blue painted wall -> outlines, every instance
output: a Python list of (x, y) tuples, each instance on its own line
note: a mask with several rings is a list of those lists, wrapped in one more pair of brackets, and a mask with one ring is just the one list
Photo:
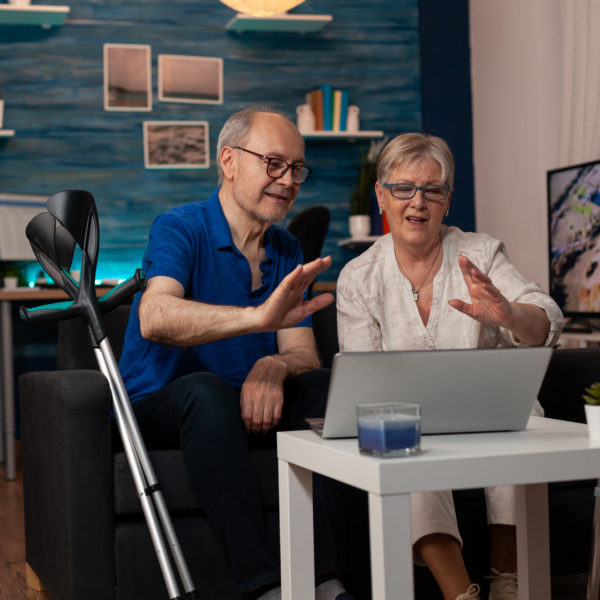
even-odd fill
[[(383, 129), (388, 136), (422, 128), (419, 1), (415, 0), (371, 0), (367, 2), (340, 0), (308, 0), (293, 12), (333, 14), (333, 22), (316, 34), (234, 34), (223, 29), (234, 13), (217, 0), (176, 0), (167, 3), (156, 0), (82, 0), (72, 3), (69, 18), (63, 27), (46, 30), (36, 27), (0, 26), (0, 89), (5, 102), (4, 128), (16, 129), (16, 137), (0, 142), (0, 188), (2, 192), (48, 194), (67, 188), (83, 188), (95, 194), (101, 224), (101, 250), (98, 275), (102, 277), (126, 277), (139, 265), (152, 219), (163, 210), (182, 203), (207, 197), (216, 185), (216, 172), (214, 155), (209, 169), (185, 171), (144, 169), (142, 127), (143, 120), (207, 120), (210, 125), (210, 145), (213, 156), (218, 132), (228, 115), (250, 105), (269, 105), (295, 116), (295, 106), (303, 102), (304, 93), (323, 82), (349, 90), (350, 103), (360, 105), (362, 129)], [(334, 280), (339, 270), (355, 253), (338, 247), (336, 243), (347, 235), (348, 200), (356, 179), (361, 152), (368, 150), (368, 142), (357, 143), (308, 141), (306, 155), (315, 172), (301, 190), (300, 195), (287, 220), (307, 206), (324, 203), (332, 212), (332, 222), (324, 251), (333, 255), (335, 265), (322, 279)], [(153, 110), (149, 112), (107, 112), (103, 110), (103, 43), (149, 44), (152, 48)], [(224, 103), (220, 105), (195, 105), (157, 102), (157, 54), (216, 56), (224, 58)]]
[(455, 0), (449, 3), (442, 0), (419, 0), (420, 61), (421, 72), (422, 120), (424, 131), (444, 138), (450, 146), (456, 163), (455, 188), (449, 217), (444, 221), (467, 231), (475, 231), (474, 175), (473, 169), (472, 126), (468, 0)]

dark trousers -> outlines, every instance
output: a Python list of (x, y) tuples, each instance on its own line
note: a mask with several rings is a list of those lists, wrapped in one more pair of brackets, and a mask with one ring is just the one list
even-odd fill
[[(194, 495), (203, 510), (229, 558), (235, 583), (242, 593), (280, 580), (279, 551), (273, 545), (264, 517), (258, 482), (250, 452), (252, 445), (276, 447), (275, 430), (264, 436), (246, 434), (240, 411), (239, 393), (220, 377), (210, 373), (202, 372), (185, 376), (133, 405), (143, 438), (149, 449), (164, 449), (181, 448)], [(324, 416), (330, 371), (326, 369), (315, 369), (285, 382), (282, 418), (276, 430), (307, 429), (304, 418)], [(317, 573), (336, 571), (337, 563), (331, 523), (331, 493), (329, 480), (314, 476), (315, 560)]]

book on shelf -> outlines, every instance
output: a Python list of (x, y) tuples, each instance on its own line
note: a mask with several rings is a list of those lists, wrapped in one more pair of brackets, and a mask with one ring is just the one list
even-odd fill
[(332, 129), (334, 131), (340, 131), (341, 115), (341, 90), (333, 90), (333, 106)]
[(307, 93), (305, 97), (307, 103), (311, 106), (315, 119), (315, 131), (347, 131), (348, 102), (348, 91), (335, 89), (329, 84), (324, 84)]
[(323, 130), (328, 131), (333, 131), (333, 87), (329, 84), (324, 84), (319, 86), (322, 92), (323, 118)]
[(319, 131), (323, 130), (323, 94), (321, 89), (316, 89), (309, 93), (310, 99), (309, 104), (311, 105), (315, 119), (315, 130)]
[(344, 90), (341, 90), (341, 97), (340, 120), (340, 124), (339, 131), (346, 131), (347, 127), (348, 102), (348, 92)]
[(385, 212), (382, 215), (382, 234), (386, 235), (384, 234), (390, 233), (390, 228)]

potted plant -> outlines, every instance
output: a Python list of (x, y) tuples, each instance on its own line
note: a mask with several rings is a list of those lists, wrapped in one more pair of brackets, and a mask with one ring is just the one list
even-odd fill
[(585, 401), (585, 411), (589, 434), (590, 438), (595, 439), (600, 439), (600, 382), (596, 382), (586, 389), (582, 397)]
[(371, 225), (371, 211), (372, 199), (374, 192), (374, 186), (377, 178), (376, 171), (376, 167), (377, 159), (381, 150), (387, 141), (387, 137), (379, 141), (372, 141), (368, 152), (362, 155), (361, 166), (357, 183), (350, 200), (350, 209), (351, 215), (349, 221), (350, 233), (352, 237), (364, 237), (370, 235)]
[(2, 264), (0, 271), (2, 278), (2, 285), (7, 288), (15, 288), (24, 285), (24, 280), (21, 273), (21, 269), (16, 265), (8, 262)]

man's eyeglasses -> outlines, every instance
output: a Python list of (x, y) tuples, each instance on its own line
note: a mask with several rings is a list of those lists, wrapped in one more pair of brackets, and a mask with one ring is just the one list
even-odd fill
[(274, 157), (269, 157), (238, 146), (233, 146), (233, 148), (252, 154), (266, 161), (267, 162), (266, 169), (267, 174), (274, 179), (282, 178), (291, 168), (292, 180), (294, 184), (301, 184), (305, 182), (313, 170), (303, 164), (291, 164), (282, 159)]
[(419, 186), (409, 183), (385, 183), (381, 186), (390, 190), (392, 197), (403, 200), (411, 199), (416, 195), (417, 191), (421, 190), (423, 197), (427, 200), (434, 202), (442, 202), (447, 198), (451, 187), (447, 185), (429, 185)]

